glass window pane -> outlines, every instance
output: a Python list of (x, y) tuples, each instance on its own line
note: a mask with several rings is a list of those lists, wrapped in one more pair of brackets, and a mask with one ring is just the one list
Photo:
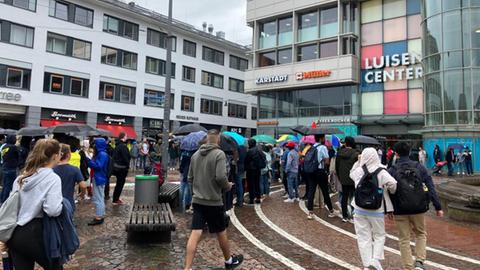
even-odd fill
[(74, 19), (75, 23), (86, 26), (91, 26), (93, 21), (93, 12), (87, 9), (80, 7), (76, 6), (75, 9), (75, 17)]
[(118, 20), (111, 17), (108, 17), (108, 31), (114, 33), (118, 33), (119, 27), (119, 22)]
[(362, 93), (361, 101), (362, 103), (362, 115), (379, 115), (383, 114), (383, 92), (371, 92), (367, 93)]
[(312, 44), (314, 45), (310, 45), (298, 47), (297, 61), (302, 61), (314, 59), (318, 58), (318, 45), (316, 44)]
[(320, 105), (320, 95), (321, 91), (318, 89), (314, 89), (310, 90), (301, 90), (297, 92), (297, 99), (298, 117), (319, 117), (320, 113), (319, 107)]
[(408, 91), (406, 90), (401, 90), (399, 91), (386, 91), (384, 94), (384, 113), (387, 114), (407, 114), (408, 112)]
[(320, 15), (320, 20), (321, 18), (320, 25), (321, 25), (320, 32), (320, 36), (321, 38), (325, 38), (329, 37), (336, 36), (338, 32), (338, 10), (337, 6), (332, 8), (326, 9), (322, 9)]
[(299, 20), (298, 31), (298, 41), (301, 42), (306, 41), (313, 40), (318, 38), (318, 13), (319, 12), (316, 11), (305, 14), (299, 15), (298, 20)]
[(23, 71), (20, 69), (8, 68), (7, 71), (7, 80), (6, 84), (8, 87), (21, 88), (22, 88), (22, 83)]
[(361, 42), (362, 46), (364, 46), (378, 44), (382, 43), (382, 22), (380, 21), (376, 22), (362, 25), (361, 28)]
[(421, 0), (407, 0), (407, 15), (419, 14), (421, 11)]
[(419, 114), (423, 113), (424, 99), (423, 93), (423, 89), (412, 89), (410, 90), (409, 91), (409, 113), (419, 113)]
[(91, 44), (87, 42), (76, 40), (74, 40), (73, 43), (73, 56), (76, 57), (86, 59), (90, 59), (91, 49)]
[(465, 34), (472, 35), (473, 35), (471, 42), (472, 42), (472, 48), (480, 48), (480, 35), (479, 31), (480, 27), (480, 9), (472, 9), (471, 12), (470, 23), (471, 21), (470, 30), (469, 32), (467, 28), (467, 33)]
[(448, 50), (462, 49), (462, 33), (461, 20), (459, 19), (461, 15), (460, 11), (454, 11), (448, 12), (443, 14), (443, 48), (445, 51)]
[(459, 67), (463, 67), (463, 52), (461, 51), (456, 51), (452, 52), (447, 52), (443, 54), (443, 57), (444, 69), (455, 68)]
[(405, 40), (407, 36), (406, 17), (402, 17), (400, 18), (392, 19), (384, 21), (384, 29), (383, 27), (384, 33), (383, 31), (384, 42), (392, 42), (396, 41)]
[(64, 77), (62, 76), (58, 76), (52, 75), (50, 79), (50, 92), (57, 93), (63, 93), (64, 81)]
[(403, 16), (407, 15), (406, 14), (406, 1), (404, 0), (384, 0), (383, 5), (383, 17), (384, 19), (388, 19)]
[(285, 49), (283, 50), (279, 50), (278, 53), (278, 64), (292, 63), (292, 49)]
[(427, 19), (426, 24), (425, 23), (427, 30), (424, 32), (428, 34), (425, 38), (425, 56), (428, 56), (439, 52), (442, 51), (442, 42), (441, 44), (442, 36), (442, 30), (441, 17), (442, 16), (438, 15)]
[(278, 45), (281, 46), (285, 45), (292, 44), (293, 38), (293, 24), (292, 19), (293, 18), (289, 17), (287, 18), (279, 19), (278, 24), (279, 30)]
[(260, 31), (259, 48), (268, 48), (275, 47), (276, 45), (276, 31), (277, 33), (276, 25), (276, 21), (272, 21), (270, 22), (266, 22), (262, 24), (260, 24)]
[[(387, 79), (384, 83), (384, 89), (386, 90), (390, 90), (407, 89), (408, 83), (409, 82), (405, 79), (399, 80), (400, 79), (393, 80)], [(397, 68), (388, 67), (384, 69), (384, 72), (389, 73), (400, 68), (397, 67)]]
[(267, 52), (265, 53), (260, 53), (259, 56), (259, 67), (269, 66), (274, 65), (276, 64), (275, 53), (276, 52)]
[(427, 122), (427, 126), (443, 125), (443, 113), (433, 113), (431, 114), (427, 114), (426, 118)]
[(361, 24), (365, 23), (377, 21), (382, 20), (382, 0), (373, 0), (369, 1), (366, 1), (361, 3)]
[(11, 27), (10, 37), (10, 41), (11, 43), (20, 45), (27, 46), (27, 31), (26, 27), (20, 26), (21, 25), (12, 24)]
[(259, 95), (259, 118), (262, 119), (271, 119), (277, 117), (276, 112), (276, 92), (272, 92), (274, 93), (263, 93)]
[(409, 16), (407, 20), (408, 28), (408, 39), (411, 39), (420, 38), (422, 34), (421, 31), (421, 23), (422, 19), (420, 14), (416, 14), (418, 15)]
[(408, 43), (408, 53), (418, 56), (420, 59), (422, 55), (422, 44), (421, 39), (415, 39), (413, 40), (409, 40)]
[(372, 63), (373, 59), (374, 58), (380, 59), (380, 58), (383, 54), (383, 46), (381, 45), (373, 45), (375, 46), (362, 47), (361, 50), (361, 68), (364, 69), (365, 69), (366, 65), (365, 66), (367, 58), (369, 61), (369, 63)]
[(461, 8), (461, 0), (443, 0), (442, 7), (443, 5), (443, 11), (447, 11), (449, 10)]
[(60, 19), (67, 20), (68, 20), (68, 5), (63, 3), (57, 2), (55, 4), (55, 17)]
[(131, 88), (125, 87), (121, 87), (120, 102), (125, 102), (129, 103), (130, 102), (131, 92)]
[(338, 43), (336, 39), (335, 41), (325, 42), (320, 44), (320, 57), (323, 58), (328, 57), (337, 56), (337, 51)]
[(466, 110), (467, 108), (471, 108), (471, 98), (470, 100), (471, 93), (466, 93), (462, 83), (464, 79), (462, 70), (444, 71), (444, 101), (445, 111), (454, 110)]
[(104, 89), (104, 99), (109, 100), (113, 100), (114, 98), (114, 94), (115, 86), (113, 85), (105, 84)]
[(427, 75), (425, 81), (426, 108), (426, 112), (436, 112), (443, 111), (442, 92), (443, 85), (442, 80), (439, 73), (434, 73), (436, 74)]
[(474, 110), (480, 110), (480, 69), (474, 69), (473, 68), (471, 77), (472, 83), (473, 96), (474, 106)]
[(295, 117), (294, 106), (294, 91), (280, 91), (282, 92), (278, 92), (278, 109), (279, 117)]
[(437, 0), (425, 0), (425, 12), (427, 17), (429, 17), (438, 13), (441, 11), (441, 1)]
[(72, 77), (71, 82), (71, 88), (70, 93), (71, 95), (75, 95), (82, 96), (83, 90), (83, 80), (79, 79), (73, 79)]

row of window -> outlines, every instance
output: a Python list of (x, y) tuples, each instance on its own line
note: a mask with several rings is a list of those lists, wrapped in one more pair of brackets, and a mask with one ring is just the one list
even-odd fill
[[(83, 97), (88, 98), (89, 90), (89, 79), (45, 72), (44, 77), (44, 92), (65, 95)], [(99, 100), (131, 104), (135, 104), (135, 97), (136, 91), (135, 87), (127, 86), (105, 82), (100, 82)], [(21, 89), (30, 89), (31, 70), (16, 67), (12, 67), (0, 64), (0, 87), (7, 87)], [(144, 98), (144, 105), (159, 107), (164, 107), (165, 101), (164, 92), (155, 90), (145, 89)], [(207, 114), (222, 115), (222, 102), (202, 98), (201, 103), (201, 112)], [(246, 118), (246, 106), (229, 103), (229, 117)], [(181, 111), (194, 111), (194, 97), (182, 95)], [(174, 98), (173, 93), (171, 99), (171, 107), (173, 110)], [(252, 107), (252, 117), (256, 117), (256, 108), (254, 113)]]
[(13, 6), (28, 10), (32, 11), (36, 11), (36, 0), (0, 0), (0, 3), (2, 3)]
[[(296, 60), (297, 62), (315, 59), (322, 58), (337, 56), (338, 54), (337, 50), (338, 44), (337, 39), (332, 41), (324, 42), (310, 44), (302, 46), (298, 46), (296, 49)], [(258, 66), (261, 67), (274, 65), (278, 64), (282, 64), (291, 63), (293, 55), (292, 52), (292, 48), (286, 48), (273, 51), (270, 51), (258, 54)]]

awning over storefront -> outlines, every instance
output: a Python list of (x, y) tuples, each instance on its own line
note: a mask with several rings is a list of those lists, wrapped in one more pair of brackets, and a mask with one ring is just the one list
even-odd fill
[(49, 127), (56, 126), (62, 124), (70, 123), (85, 124), (85, 122), (77, 121), (66, 121), (51, 119), (41, 119), (40, 122), (41, 127)]
[(136, 139), (137, 137), (137, 135), (133, 127), (131, 126), (116, 125), (104, 124), (97, 124), (97, 128), (99, 128), (107, 130), (111, 132), (114, 137), (116, 137), (122, 132), (124, 132), (127, 136), (128, 138), (132, 138)]

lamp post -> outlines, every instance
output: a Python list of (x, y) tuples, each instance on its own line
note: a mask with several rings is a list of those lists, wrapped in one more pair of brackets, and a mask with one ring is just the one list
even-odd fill
[(172, 42), (172, 34), (171, 30), (172, 24), (172, 0), (169, 0), (168, 12), (167, 33), (167, 40), (166, 67), (165, 90), (165, 100), (164, 109), (162, 143), (162, 174), (165, 180), (166, 178), (167, 180), (169, 155), (168, 152), (169, 140), (170, 112), (171, 108), (170, 104), (171, 100), (171, 76), (172, 72), (171, 68)]

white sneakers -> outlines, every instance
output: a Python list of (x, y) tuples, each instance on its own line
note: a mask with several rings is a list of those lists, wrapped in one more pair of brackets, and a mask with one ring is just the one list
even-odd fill
[(287, 203), (291, 203), (295, 202), (295, 199), (292, 199), (288, 198), (283, 201)]

